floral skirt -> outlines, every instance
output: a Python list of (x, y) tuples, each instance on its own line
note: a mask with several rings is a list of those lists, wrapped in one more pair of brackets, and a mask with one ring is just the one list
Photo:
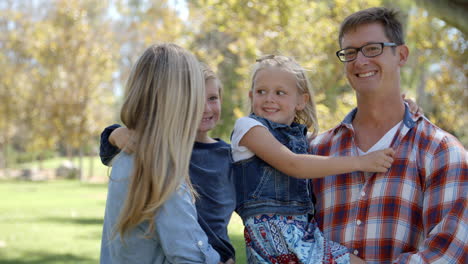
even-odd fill
[(327, 263), (348, 264), (350, 260), (347, 248), (339, 244), (324, 238), (322, 233), (314, 220), (308, 221), (308, 215), (287, 216), (279, 215), (260, 215), (246, 219), (245, 224), (244, 236), (246, 243), (247, 258), (249, 264), (262, 264), (266, 263), (285, 264), (298, 264)]

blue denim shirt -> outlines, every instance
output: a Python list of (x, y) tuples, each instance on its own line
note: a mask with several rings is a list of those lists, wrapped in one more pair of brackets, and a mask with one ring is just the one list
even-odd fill
[[(301, 214), (313, 214), (314, 210), (313, 199), (311, 192), (310, 180), (291, 177), (277, 170), (256, 156), (247, 159), (233, 163), (235, 189), (236, 187), (236, 212), (240, 215), (243, 220), (254, 215), (267, 214), (298, 215)], [(288, 125), (276, 123), (252, 114), (248, 117), (250, 117), (258, 121), (267, 127), (274, 137), (294, 153), (301, 154), (307, 153), (308, 144), (306, 138), (307, 128), (303, 125), (295, 123)]]
[[(235, 192), (233, 184), (231, 165), (232, 162), (230, 145), (219, 139), (214, 143), (205, 143), (195, 142), (193, 148), (190, 164), (189, 172), (192, 183), (199, 196), (195, 202), (198, 216), (198, 222), (207, 235), (209, 242), (213, 247), (221, 256), (221, 260), (224, 262), (231, 258), (235, 260), (235, 251), (230, 241), (227, 230), (228, 223), (235, 208)], [(121, 151), (109, 142), (109, 137), (113, 130), (121, 126), (117, 124), (115, 124), (104, 129), (101, 135), (100, 154), (101, 160), (105, 165), (109, 165), (114, 157)]]
[(147, 263), (156, 264), (183, 263), (218, 263), (220, 259), (219, 255), (210, 245), (206, 236), (197, 221), (197, 213), (187, 188), (183, 185), (163, 204), (154, 218), (155, 230), (154, 235), (149, 238), (144, 237), (148, 224), (146, 220), (128, 233), (122, 240), (118, 233), (112, 239), (113, 229), (117, 221), (128, 191), (129, 177), (132, 173), (133, 161), (133, 156), (122, 152), (114, 160), (108, 189), (102, 238), (100, 264), (136, 263), (141, 264)]

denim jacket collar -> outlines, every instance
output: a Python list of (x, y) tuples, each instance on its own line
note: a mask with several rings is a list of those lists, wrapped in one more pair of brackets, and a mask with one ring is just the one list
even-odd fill
[(282, 124), (274, 122), (262, 117), (258, 116), (253, 113), (252, 113), (248, 116), (251, 118), (258, 120), (263, 120), (267, 123), (274, 129), (282, 129), (280, 128), (289, 129), (287, 128), (293, 129), (297, 129), (303, 133), (303, 135), (306, 135), (307, 133), (307, 128), (305, 125), (294, 122), (290, 125)]

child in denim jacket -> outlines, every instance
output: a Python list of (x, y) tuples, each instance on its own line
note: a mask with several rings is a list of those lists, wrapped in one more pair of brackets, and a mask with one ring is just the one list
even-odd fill
[(307, 129), (312, 127), (312, 137), (317, 133), (317, 125), (313, 95), (304, 69), (290, 57), (269, 55), (258, 60), (254, 67), (251, 89), (249, 94), (252, 104), (251, 115), (237, 119), (231, 139), (232, 151), (234, 163), (234, 180), (236, 188), (236, 211), (244, 221), (247, 256), (249, 263), (351, 263), (362, 263), (362, 260), (349, 254), (345, 247), (337, 243), (325, 239), (314, 221), (314, 203), (310, 179), (354, 171), (381, 172), (387, 171), (393, 161), (393, 150), (389, 149), (373, 152), (367, 155), (358, 157), (332, 157), (308, 155)]

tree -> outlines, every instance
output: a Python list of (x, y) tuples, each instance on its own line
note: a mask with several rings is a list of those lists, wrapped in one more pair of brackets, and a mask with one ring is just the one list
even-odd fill
[(23, 5), (12, 1), (5, 1), (0, 7), (0, 30), (1, 34), (0, 43), (0, 65), (2, 69), (0, 73), (0, 98), (2, 103), (0, 105), (0, 130), (2, 131), (0, 139), (0, 146), (1, 150), (0, 159), (0, 168), (8, 168), (10, 159), (9, 152), (15, 135), (20, 128), (23, 103), (21, 99), (25, 92), (22, 88), (27, 87), (27, 73), (29, 68), (30, 57), (27, 51), (27, 42), (25, 38), (31, 27), (31, 21), (23, 14), (16, 9), (27, 8)]
[(2, 96), (9, 96), (6, 101), (17, 107), (9, 120), (6, 124), (18, 128), (18, 132), (13, 134), (13, 138), (17, 138), (16, 148), (21, 151), (42, 153), (46, 150), (56, 150), (63, 145), (70, 153), (97, 144), (96, 135), (104, 125), (109, 123), (112, 116), (106, 114), (106, 109), (112, 102), (114, 97), (110, 86), (118, 55), (111, 26), (107, 21), (107, 6), (102, 1), (92, 0), (76, 2), (57, 0), (47, 5), (37, 3), (29, 6), (24, 1), (20, 4), (8, 6), (4, 11), (9, 14), (4, 31), (10, 36), (2, 42), (2, 46), (10, 56), (3, 60), (9, 62), (19, 62), (6, 67), (7, 77), (3, 83), (12, 93), (3, 93)]
[[(337, 124), (354, 105), (354, 94), (343, 76), (343, 66), (335, 57), (335, 51), (339, 49), (337, 38), (339, 25), (346, 16), (356, 11), (374, 6), (400, 7), (408, 34), (407, 42), (411, 50), (409, 66), (404, 68), (402, 85), (407, 93), (417, 98), (430, 118), (445, 129), (462, 138), (468, 133), (464, 132), (466, 111), (466, 74), (466, 53), (466, 43), (464, 34), (431, 15), (424, 9), (418, 8), (408, 1), (316, 1), (296, 0), (291, 1), (189, 0), (189, 4), (192, 23), (194, 39), (191, 49), (202, 59), (217, 70), (225, 86), (225, 94), (223, 102), (223, 124), (214, 131), (215, 135), (229, 138), (234, 120), (249, 111), (248, 107), (249, 71), (250, 67), (260, 55), (271, 53), (293, 56), (307, 69), (314, 88), (319, 120), (322, 131)], [(439, 93), (448, 85), (449, 89), (446, 96), (434, 96)], [(430, 96), (430, 100), (426, 105), (424, 96)], [(454, 112), (436, 110), (436, 108), (449, 109)], [(448, 113), (455, 113), (451, 119), (447, 117)]]
[(417, 0), (417, 4), (429, 11), (430, 14), (439, 18), (452, 26), (457, 28), (465, 34), (468, 34), (468, 22), (466, 18), (468, 11), (468, 0)]
[(428, 118), (442, 128), (458, 137), (464, 145), (468, 145), (468, 105), (467, 74), (466, 63), (468, 56), (465, 51), (466, 47), (465, 34), (458, 30), (448, 25), (443, 21), (432, 16), (425, 9), (413, 7), (407, 25), (407, 41), (410, 48), (410, 55), (407, 67), (404, 68), (404, 84), (416, 93), (418, 104), (422, 106)]
[[(185, 27), (184, 23), (177, 14), (176, 10), (170, 6), (167, 0), (154, 1), (146, 0), (118, 0), (115, 4), (116, 11), (113, 31), (114, 30), (119, 44), (121, 57), (119, 61), (119, 88), (123, 87), (127, 79), (131, 68), (145, 48), (152, 44), (164, 42), (173, 42), (183, 46), (183, 42), (187, 42)], [(116, 91), (121, 94), (121, 91)]]
[(81, 158), (84, 151), (90, 144), (97, 145), (96, 141), (88, 141), (100, 131), (102, 126), (111, 121), (111, 116), (106, 116), (106, 107), (111, 106), (113, 96), (111, 88), (112, 74), (116, 70), (117, 48), (114, 41), (111, 24), (107, 22), (106, 12), (108, 7), (105, 2), (92, 0), (86, 1), (74, 2), (59, 0), (51, 10), (48, 19), (39, 24), (36, 32), (40, 32), (40, 27), (49, 28), (50, 33), (41, 40), (37, 59), (45, 69), (49, 92), (48, 100), (50, 119), (60, 141), (68, 149), (69, 156), (72, 149), (79, 150)]

